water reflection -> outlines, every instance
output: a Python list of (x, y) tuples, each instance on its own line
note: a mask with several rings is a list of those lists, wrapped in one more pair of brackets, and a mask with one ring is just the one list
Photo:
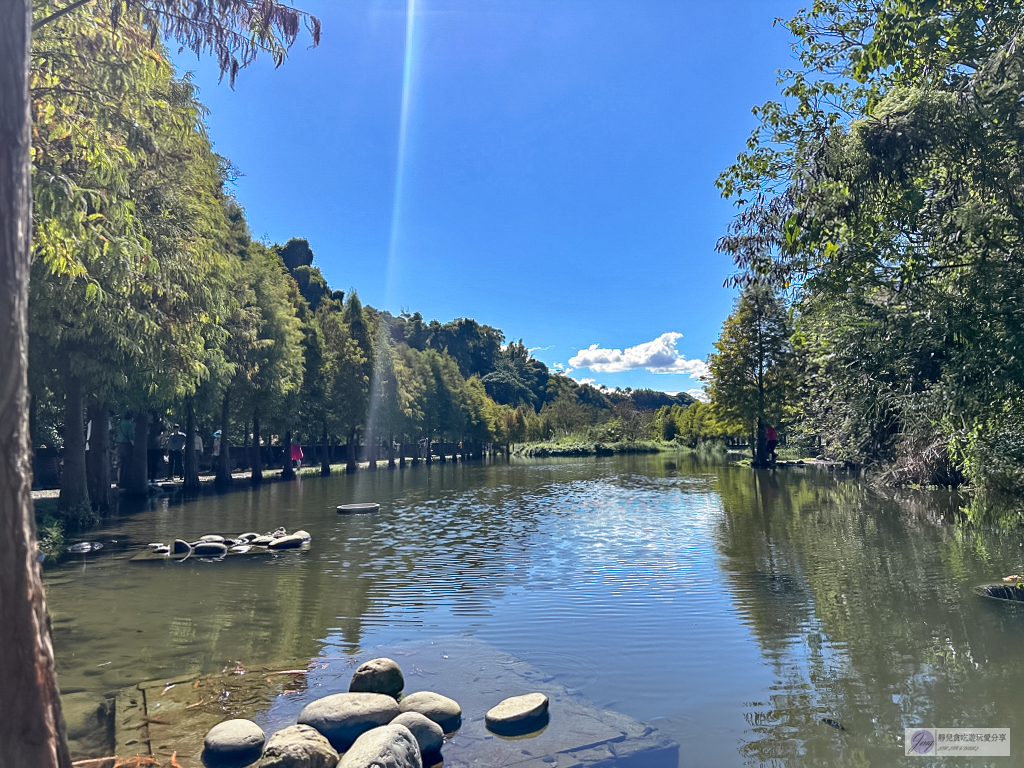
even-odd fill
[[(860, 485), (819, 475), (798, 477), (722, 468), (715, 483), (726, 511), (717, 532), (724, 568), (740, 609), (777, 677), (766, 698), (749, 703), (746, 718), (754, 733), (742, 750), (751, 764), (798, 766), (827, 764), (892, 765), (901, 757), (903, 728), (924, 725), (940, 727), (1012, 727), (1019, 723), (1024, 664), (1016, 650), (1024, 614), (975, 597), (970, 590), (975, 583), (991, 580), (1021, 561), (1019, 533), (957, 524), (955, 512), (963, 501), (951, 493), (922, 493), (887, 500)], [(847, 729), (841, 732), (820, 722), (833, 717)]]
[[(106, 544), (100, 552), (64, 561), (46, 574), (62, 690), (101, 695), (140, 680), (219, 670), (229, 663), (272, 664), (349, 655), (366, 646), (468, 632), (522, 658), (598, 704), (654, 723), (683, 744), (684, 765), (891, 765), (900, 761), (903, 726), (1016, 727), (1024, 693), (1024, 662), (1017, 653), (1024, 612), (974, 596), (972, 586), (1024, 568), (1020, 535), (997, 527), (957, 523), (963, 500), (947, 492), (886, 498), (841, 475), (799, 468), (756, 472), (677, 454), (483, 465), (448, 464), (280, 484), (173, 505), (162, 501), (116, 519), (94, 536)], [(140, 565), (126, 559), (149, 541), (276, 528), (304, 528), (313, 535), (313, 548), (260, 558)], [(336, 505), (371, 500), (382, 502), (378, 515), (337, 516)], [(833, 718), (845, 731), (821, 722)]]

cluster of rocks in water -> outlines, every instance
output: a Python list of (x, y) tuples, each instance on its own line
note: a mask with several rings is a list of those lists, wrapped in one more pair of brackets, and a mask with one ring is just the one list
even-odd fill
[(178, 559), (184, 559), (190, 556), (209, 558), (223, 557), (230, 554), (245, 554), (252, 551), (289, 549), (302, 547), (311, 540), (311, 535), (303, 529), (289, 535), (284, 527), (280, 527), (273, 531), (262, 534), (254, 532), (248, 532), (235, 537), (228, 537), (212, 534), (201, 536), (198, 540), (190, 542), (183, 539), (175, 539), (171, 544), (153, 543), (148, 545), (152, 553)]
[[(445, 738), (462, 727), (462, 709), (452, 698), (428, 690), (401, 696), (405, 680), (398, 663), (385, 657), (364, 662), (354, 673), (348, 693), (333, 694), (309, 703), (300, 713), (295, 724), (266, 737), (262, 729), (251, 720), (238, 719), (221, 722), (206, 734), (202, 761), (210, 768), (239, 768), (254, 764), (254, 768), (421, 768), (439, 763)], [(541, 728), (548, 723), (548, 697), (540, 692), (505, 699), (485, 714), (486, 727), (496, 733), (509, 736), (528, 734)]]

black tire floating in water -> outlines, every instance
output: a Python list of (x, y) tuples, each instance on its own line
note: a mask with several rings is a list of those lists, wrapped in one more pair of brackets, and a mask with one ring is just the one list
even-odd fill
[(1012, 602), (1024, 602), (1024, 589), (1012, 584), (991, 584), (979, 586), (975, 588), (976, 593), (982, 596)]
[(375, 513), (379, 511), (380, 507), (380, 503), (355, 503), (353, 504), (338, 505), (337, 510), (338, 514), (362, 514)]

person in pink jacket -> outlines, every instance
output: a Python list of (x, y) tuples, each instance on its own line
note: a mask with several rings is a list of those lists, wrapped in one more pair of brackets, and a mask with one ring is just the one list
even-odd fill
[(772, 462), (777, 460), (775, 450), (778, 443), (776, 429), (770, 424), (766, 426), (765, 436), (766, 438), (766, 450)]

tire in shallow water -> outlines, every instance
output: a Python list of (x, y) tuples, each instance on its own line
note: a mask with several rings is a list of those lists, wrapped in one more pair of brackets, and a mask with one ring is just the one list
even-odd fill
[(300, 547), (307, 541), (300, 536), (294, 535), (289, 535), (274, 539), (267, 545), (269, 549), (275, 550), (296, 548)]
[(352, 504), (338, 505), (337, 510), (338, 514), (362, 514), (375, 513), (379, 511), (380, 507), (380, 503), (356, 503)]
[(988, 597), (1010, 602), (1024, 602), (1024, 590), (1016, 585), (1004, 584), (989, 584), (976, 587), (975, 590), (981, 596)]
[(228, 548), (225, 544), (218, 542), (201, 542), (193, 547), (193, 554), (197, 557), (222, 557), (227, 554)]

